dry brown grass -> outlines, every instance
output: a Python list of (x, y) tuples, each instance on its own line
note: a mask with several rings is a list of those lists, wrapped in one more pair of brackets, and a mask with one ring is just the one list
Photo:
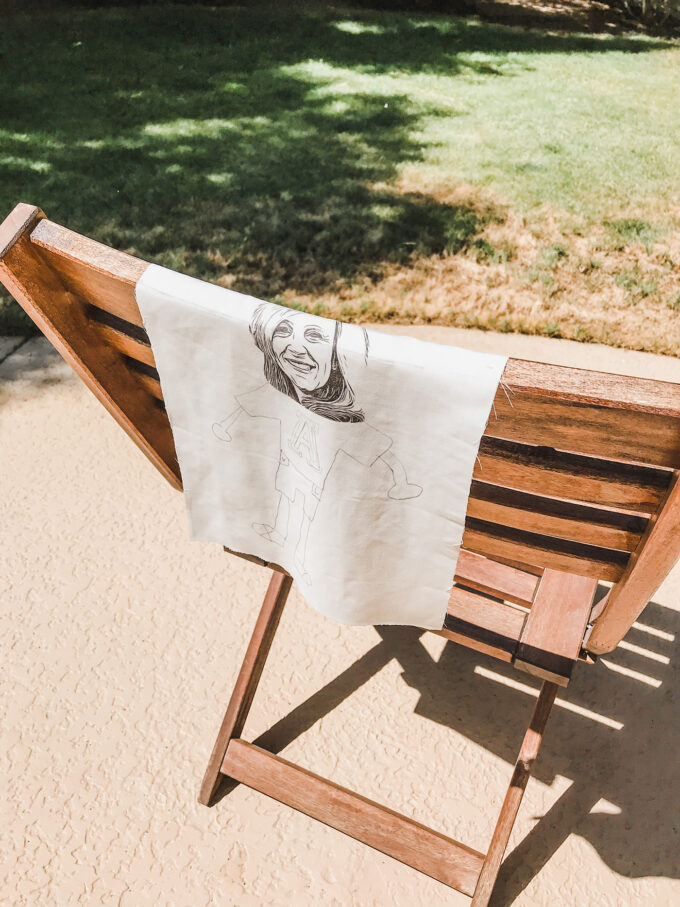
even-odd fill
[[(460, 253), (417, 258), (407, 265), (387, 265), (379, 276), (367, 277), (325, 293), (305, 294), (286, 289), (280, 301), (315, 313), (357, 322), (429, 323), (545, 335), (680, 356), (680, 230), (671, 228), (651, 242), (630, 241), (605, 224), (582, 225), (571, 218), (543, 210), (530, 224), (472, 187), (458, 187), (452, 190), (428, 187), (440, 203), (473, 205), (487, 224), (475, 241)], [(405, 180), (399, 186), (405, 192), (414, 190), (413, 184)]]

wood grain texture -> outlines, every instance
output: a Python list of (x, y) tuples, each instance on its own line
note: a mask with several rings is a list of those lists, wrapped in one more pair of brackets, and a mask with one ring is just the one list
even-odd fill
[(666, 491), (672, 475), (670, 470), (600, 459), (556, 450), (551, 447), (543, 447), (490, 437), (483, 437), (474, 473), (475, 479), (537, 494), (648, 514), (655, 512)]
[(455, 581), (469, 588), (521, 605), (531, 605), (537, 586), (537, 576), (494, 561), (485, 557), (461, 549), (456, 567)]
[(515, 359), (510, 359), (504, 372), (503, 382), (520, 397), (535, 395), (583, 404), (588, 404), (621, 410), (662, 414), (668, 417), (680, 418), (680, 386), (673, 382), (658, 381), (631, 377), (602, 372)]
[(584, 645), (588, 651), (598, 655), (611, 651), (616, 647), (652, 597), (680, 556), (680, 470), (675, 475), (667, 496), (659, 511), (651, 520), (637, 550), (632, 554), (627, 568), (618, 584), (611, 589)]
[[(629, 408), (621, 408), (617, 394), (614, 406), (603, 391), (600, 404), (581, 402), (575, 394), (565, 392), (565, 399), (549, 394), (543, 395), (534, 390), (513, 394), (510, 403), (504, 393), (495, 398), (495, 414), (490, 417), (485, 434), (491, 437), (549, 447), (585, 455), (677, 468), (680, 464), (680, 418), (676, 415), (677, 404), (675, 396), (680, 396), (680, 386), (660, 381), (665, 387), (658, 394), (658, 409), (651, 411), (650, 401), (655, 395), (646, 388), (647, 383), (641, 379), (627, 379), (630, 398)], [(591, 380), (595, 385), (602, 377), (604, 388), (609, 384), (600, 373), (593, 372)], [(570, 369), (565, 369), (565, 382), (568, 387)], [(645, 403), (637, 406), (638, 393)], [(542, 374), (542, 367), (537, 363), (537, 373)]]
[(9, 251), (19, 238), (32, 231), (37, 222), (46, 216), (40, 208), (20, 202), (7, 216), (0, 226), (0, 260)]
[(508, 566), (525, 573), (532, 575), (537, 578), (543, 574), (545, 568), (508, 558), (504, 558), (496, 554), (495, 553), (492, 559), (496, 562), (503, 565)]
[[(133, 290), (137, 282), (148, 266), (147, 262), (86, 237), (48, 220), (43, 220), (32, 232), (31, 241), (57, 257), (70, 261), (79, 268), (115, 277), (117, 281), (127, 283)], [(135, 308), (138, 316), (138, 309), (135, 303)], [(129, 310), (133, 316), (135, 310)]]
[(578, 659), (597, 586), (597, 580), (547, 569), (539, 582), (538, 589), (529, 614), (522, 630), (514, 661), (515, 666), (544, 679), (566, 686), (570, 680), (574, 665)]
[[(104, 343), (117, 350), (124, 356), (148, 365), (155, 369), (156, 363), (150, 346), (111, 328), (105, 324), (97, 323), (96, 330)], [(160, 383), (154, 395), (158, 396), (160, 392)]]
[(124, 363), (130, 372), (135, 374), (136, 378), (146, 390), (149, 395), (155, 398), (160, 402), (164, 402), (164, 399), (159, 379), (134, 368), (128, 363)]
[(512, 561), (589, 576), (598, 579), (617, 581), (621, 576), (629, 558), (628, 552), (597, 547), (570, 540), (556, 538), (468, 518), (463, 538), (463, 544), (466, 549), (493, 558), (502, 558)]
[[(116, 272), (95, 269), (80, 261), (56, 254), (52, 248), (43, 246), (44, 259), (67, 286), (80, 296), (86, 303), (95, 303), (100, 308), (143, 329), (142, 318), (135, 297), (134, 284), (126, 277), (119, 277)], [(140, 267), (140, 277), (143, 272)]]
[(495, 827), (490, 846), (485, 858), (470, 907), (486, 907), (489, 903), (513, 826), (523, 798), (526, 787), (539, 751), (546, 725), (551, 713), (557, 691), (557, 685), (546, 681), (542, 686), (517, 758), (510, 784)]
[(456, 586), (451, 591), (444, 626), (437, 634), (477, 650), (486, 652), (505, 661), (511, 661), (515, 653), (527, 615), (525, 611)]
[(572, 539), (586, 544), (628, 551), (635, 550), (646, 527), (647, 520), (639, 515), (628, 514), (509, 489), (473, 480), (467, 512), (468, 517), (559, 538)]
[(102, 341), (86, 316), (84, 303), (75, 293), (65, 287), (61, 279), (42, 258), (41, 250), (28, 240), (25, 233), (8, 251), (0, 263), (0, 278), (10, 292), (63, 357), (137, 445), (173, 486), (181, 490), (181, 482), (171, 430), (166, 417), (140, 383), (123, 365), (120, 354)]
[(434, 631), (429, 631), (459, 645), (472, 650), (489, 656), (508, 664), (512, 663), (513, 655), (506, 647), (487, 642), (462, 632), (458, 632), (454, 630), (443, 628), (442, 630)]
[(340, 831), (468, 895), (472, 895), (478, 879), (484, 855), (390, 809), (361, 796), (246, 741), (234, 739), (229, 744), (222, 768), (228, 776)]
[(271, 579), (251, 638), (204, 776), (199, 793), (199, 802), (206, 806), (211, 806), (220, 782), (221, 769), (230, 739), (240, 736), (244, 726), (292, 584), (292, 578), (287, 574), (274, 572)]

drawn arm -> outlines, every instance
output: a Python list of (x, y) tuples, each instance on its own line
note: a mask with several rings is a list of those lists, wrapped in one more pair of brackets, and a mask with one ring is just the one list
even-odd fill
[(222, 420), (213, 424), (212, 429), (215, 436), (220, 440), (228, 442), (232, 440), (229, 429), (234, 423), (244, 410), (239, 405), (233, 412)]
[(422, 487), (416, 484), (409, 484), (405, 469), (391, 449), (381, 454), (381, 458), (391, 471), (394, 482), (388, 493), (389, 498), (397, 500), (404, 500), (417, 497), (422, 493)]

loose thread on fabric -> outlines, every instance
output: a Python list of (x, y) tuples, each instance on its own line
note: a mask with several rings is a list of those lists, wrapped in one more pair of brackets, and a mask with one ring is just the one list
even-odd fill
[(514, 394), (515, 392), (510, 385), (507, 385), (501, 380), (499, 384), (505, 394), (509, 404), (511, 408), (514, 408), (512, 401), (510, 397), (510, 393)]

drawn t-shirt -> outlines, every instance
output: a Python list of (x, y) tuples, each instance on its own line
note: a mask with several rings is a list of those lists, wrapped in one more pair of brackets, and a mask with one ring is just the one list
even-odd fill
[(280, 420), (280, 462), (276, 476), (275, 488), (293, 502), (298, 492), (302, 493), (305, 513), (310, 519), (314, 516), (325, 481), (337, 455), (342, 451), (366, 467), (370, 467), (392, 444), (391, 439), (365, 422), (337, 422), (312, 412), (288, 396), (267, 384), (237, 397), (237, 402), (248, 415)]

